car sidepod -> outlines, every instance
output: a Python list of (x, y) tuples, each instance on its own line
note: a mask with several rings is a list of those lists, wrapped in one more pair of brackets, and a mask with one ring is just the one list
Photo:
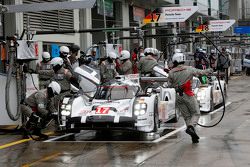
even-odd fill
[[(201, 87), (198, 91), (197, 95), (197, 99), (199, 103), (200, 106), (200, 110), (204, 112), (210, 112), (212, 107), (213, 102), (212, 98), (213, 100), (213, 89), (212, 91), (213, 87), (210, 85), (207, 87)], [(211, 101), (212, 99), (212, 103)]]

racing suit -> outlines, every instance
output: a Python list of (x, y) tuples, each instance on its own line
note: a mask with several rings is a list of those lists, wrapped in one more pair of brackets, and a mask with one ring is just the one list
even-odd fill
[(138, 65), (138, 68), (141, 74), (147, 76), (147, 75), (152, 76), (153, 74), (153, 68), (158, 65), (157, 61), (150, 55), (149, 55), (145, 57), (143, 57), (141, 58)]
[[(198, 121), (200, 116), (200, 110), (198, 102), (192, 90), (192, 86), (193, 76), (202, 75), (208, 74), (209, 73), (214, 71), (212, 69), (202, 70), (194, 68), (190, 66), (178, 65), (178, 66), (170, 70), (169, 75), (169, 79), (168, 83), (170, 87), (175, 88), (177, 93), (176, 98), (176, 107), (179, 108), (179, 109), (181, 113), (184, 118), (187, 127), (192, 127), (194, 131), (194, 128)], [(194, 142), (198, 142), (194, 140), (198, 140), (200, 138), (196, 138), (192, 141)]]
[(51, 77), (53, 77), (54, 73), (53, 69), (52, 68), (52, 64), (51, 66), (50, 62), (46, 62), (46, 63), (42, 61), (41, 62), (37, 64), (36, 70), (39, 75), (39, 87), (40, 89), (44, 89), (47, 88), (47, 87), (50, 82)]
[(59, 100), (62, 100), (64, 96), (70, 95), (70, 86), (73, 75), (72, 74), (70, 71), (71, 70), (65, 69), (63, 66), (62, 68), (58, 70), (55, 74), (52, 79), (52, 81), (55, 81), (59, 83), (61, 87), (61, 92), (59, 96), (58, 95)]
[(42, 89), (44, 90), (40, 90), (32, 94), (24, 100), (21, 105), (21, 112), (25, 117), (29, 117), (29, 121), (26, 124), (22, 125), (26, 128), (25, 129), (29, 131), (33, 131), (33, 134), (38, 136), (47, 138), (47, 136), (40, 133), (41, 129), (45, 127), (47, 119), (49, 115), (49, 114), (57, 112), (57, 107), (58, 103), (55, 102), (55, 97), (51, 98), (49, 98), (47, 93), (47, 89)]
[(109, 82), (109, 81), (114, 79), (115, 78), (117, 74), (116, 67), (115, 63), (113, 61), (112, 63), (107, 60), (103, 61), (102, 62), (100, 65), (100, 69), (101, 81), (102, 83)]
[(117, 68), (118, 73), (121, 75), (125, 75), (132, 74), (133, 73), (132, 64), (130, 60), (128, 59), (123, 61), (122, 60), (122, 64), (121, 62), (120, 64)]

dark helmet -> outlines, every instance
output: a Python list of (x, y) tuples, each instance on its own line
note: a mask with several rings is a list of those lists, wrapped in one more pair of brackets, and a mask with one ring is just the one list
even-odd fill
[(73, 44), (70, 48), (71, 52), (78, 52), (80, 49), (81, 48), (77, 45)]

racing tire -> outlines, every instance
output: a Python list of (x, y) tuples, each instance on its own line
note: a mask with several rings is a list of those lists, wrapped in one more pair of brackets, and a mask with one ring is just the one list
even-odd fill
[(210, 105), (209, 113), (210, 111), (211, 113), (214, 109), (214, 101), (213, 103), (214, 99), (213, 94), (211, 90), (211, 92)]
[(158, 128), (160, 128), (159, 118), (158, 107), (158, 101), (156, 97), (154, 104), (154, 125), (153, 132), (157, 132), (158, 130)]

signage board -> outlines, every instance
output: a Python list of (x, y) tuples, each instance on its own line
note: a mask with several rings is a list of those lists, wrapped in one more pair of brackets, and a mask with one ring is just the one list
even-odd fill
[(240, 27), (235, 27), (234, 29), (234, 33), (239, 34), (250, 34), (250, 26), (238, 26)]
[(55, 44), (52, 44), (51, 47), (51, 54), (52, 58), (59, 57), (60, 56), (59, 49), (60, 51), (59, 45)]
[(197, 11), (198, 11), (198, 7), (196, 6), (186, 6), (182, 7), (166, 7), (158, 8), (148, 15), (145, 18), (143, 22), (144, 24), (153, 23), (167, 23), (172, 22), (170, 23), (177, 22), (183, 22), (185, 21)]
[(199, 25), (195, 30), (195, 32), (216, 32), (225, 31), (232, 26), (235, 22), (235, 20), (210, 20), (208, 25)]

